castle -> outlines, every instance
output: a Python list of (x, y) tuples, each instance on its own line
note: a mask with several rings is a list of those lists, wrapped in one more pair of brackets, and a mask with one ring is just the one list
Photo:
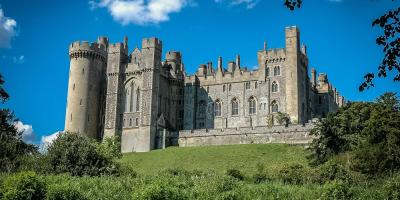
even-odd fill
[(195, 75), (186, 75), (181, 53), (176, 51), (168, 51), (162, 62), (162, 42), (156, 38), (143, 38), (141, 49), (136, 48), (129, 54), (126, 36), (123, 43), (109, 44), (107, 37), (99, 37), (97, 42), (73, 42), (69, 48), (70, 65), (67, 104), (65, 123), (65, 131), (78, 132), (97, 139), (118, 135), (121, 139), (121, 152), (143, 152), (180, 143), (184, 146), (183, 139), (194, 131), (200, 131), (202, 137), (207, 137), (206, 141), (213, 140), (207, 133), (219, 130), (239, 134), (247, 134), (240, 130), (257, 130), (258, 134), (262, 132), (268, 132), (272, 125), (278, 125), (277, 115), (284, 113), (293, 125), (302, 126), (314, 118), (323, 117), (344, 104), (345, 100), (329, 82), (326, 74), (317, 74), (316, 69), (311, 69), (311, 79), (308, 75), (309, 67), (306, 47), (300, 44), (300, 33), (298, 27), (285, 27), (285, 48), (277, 49), (268, 49), (264, 43), (264, 49), (257, 52), (258, 68), (253, 71), (241, 66), (239, 55), (224, 68), (221, 56), (215, 69), (211, 62), (199, 66)]

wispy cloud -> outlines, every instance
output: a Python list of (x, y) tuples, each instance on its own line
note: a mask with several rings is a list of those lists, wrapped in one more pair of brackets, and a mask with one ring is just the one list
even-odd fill
[(230, 6), (240, 6), (244, 5), (247, 9), (251, 9), (255, 7), (259, 2), (261, 0), (213, 0), (217, 3), (226, 3)]
[(0, 8), (0, 48), (7, 48), (11, 47), (11, 39), (17, 34), (16, 30), (17, 22), (13, 19), (5, 16), (4, 13), (3, 9)]
[(170, 18), (170, 14), (180, 12), (185, 6), (192, 5), (189, 0), (150, 0), (146, 1), (142, 0), (102, 0), (98, 1), (90, 1), (91, 9), (102, 8), (106, 8), (114, 19), (123, 25), (134, 24), (141, 25), (154, 24), (158, 24), (162, 22), (168, 21)]
[(23, 55), (19, 55), (21, 56), (14, 56), (13, 58), (13, 62), (16, 64), (23, 64), (25, 61), (25, 56)]
[(16, 128), (18, 132), (22, 132), (22, 140), (27, 143), (31, 143), (30, 144), (34, 143), (36, 136), (32, 127), (32, 125), (26, 124), (25, 124), (21, 121), (16, 121), (14, 125)]

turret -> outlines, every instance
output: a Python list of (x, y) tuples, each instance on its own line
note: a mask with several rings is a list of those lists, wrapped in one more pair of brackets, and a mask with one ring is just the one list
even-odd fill
[(181, 53), (177, 51), (168, 51), (166, 55), (166, 64), (170, 66), (172, 68), (170, 69), (171, 75), (175, 77), (179, 70), (180, 72), (181, 70), (181, 63), (182, 65), (181, 58)]
[(162, 54), (162, 41), (157, 38), (153, 37), (154, 38), (146, 38), (142, 40), (142, 52), (143, 56), (142, 59), (144, 59), (144, 63), (146, 68), (150, 68), (159, 67), (160, 65), (161, 58)]
[(98, 43), (80, 42), (78, 41), (71, 44), (69, 48), (70, 66), (70, 71), (68, 87), (67, 105), (65, 123), (65, 131), (80, 133), (92, 138), (99, 138), (100, 136), (102, 124), (100, 118), (103, 114), (102, 111), (104, 110), (103, 97), (104, 85), (105, 77), (104, 77), (107, 60), (107, 52), (108, 40), (104, 37), (99, 37)]
[(311, 71), (311, 79), (312, 87), (315, 88), (316, 86), (316, 72), (315, 68), (312, 68)]

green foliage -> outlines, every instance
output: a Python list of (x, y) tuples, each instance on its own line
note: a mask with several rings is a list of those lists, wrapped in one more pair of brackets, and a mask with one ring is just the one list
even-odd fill
[(353, 194), (350, 189), (350, 185), (340, 180), (334, 180), (334, 181), (327, 183), (324, 186), (322, 194), (320, 199), (323, 200), (344, 200), (351, 199), (353, 195)]
[(400, 169), (400, 120), (399, 101), (395, 93), (386, 93), (378, 98), (375, 103), (351, 103), (339, 109), (337, 113), (330, 114), (312, 129), (311, 134), (317, 136), (310, 146), (311, 152), (309, 159), (311, 164), (316, 165), (322, 164), (337, 155), (346, 152), (350, 155), (351, 165), (352, 169), (368, 174), (377, 174), (394, 172)]
[(58, 136), (56, 140), (50, 145), (48, 149), (47, 156), (51, 169), (55, 173), (69, 173), (74, 176), (83, 176), (81, 175), (97, 176), (103, 174), (115, 173), (117, 170), (115, 165), (107, 153), (106, 155), (99, 151), (98, 144), (97, 142), (85, 136), (79, 134), (71, 133), (65, 133)]
[(390, 200), (396, 200), (400, 199), (400, 175), (395, 176), (387, 180), (385, 184), (384, 185), (383, 190), (385, 195), (385, 199)]
[(35, 200), (39, 200), (44, 199), (46, 191), (46, 186), (44, 182), (33, 172), (21, 172), (9, 177), (4, 181), (2, 188), (3, 200), (24, 200), (28, 199)]
[(229, 169), (226, 171), (226, 175), (230, 176), (239, 180), (244, 180), (245, 177), (244, 176), (240, 170), (234, 169)]
[(14, 124), (16, 120), (13, 113), (7, 109), (0, 109), (0, 164), (1, 162), (0, 169), (1, 172), (7, 172), (16, 171), (20, 167), (21, 163), (21, 157), (28, 155), (37, 153), (37, 148), (33, 145), (27, 144), (22, 141), (22, 132), (18, 132)]
[(315, 182), (320, 183), (324, 183), (329, 182), (335, 180), (340, 180), (348, 182), (352, 182), (352, 178), (351, 173), (347, 168), (340, 164), (334, 161), (330, 160), (322, 165), (315, 169)]
[(277, 114), (277, 120), (278, 124), (288, 126), (289, 122), (290, 124), (290, 119), (288, 114), (279, 112)]
[(113, 159), (122, 158), (121, 147), (121, 141), (119, 136), (114, 136), (110, 137), (106, 137), (103, 141), (98, 147), (99, 152), (104, 155), (110, 159)]
[(289, 165), (282, 168), (279, 172), (279, 177), (284, 183), (289, 184), (301, 184), (305, 183), (308, 176), (308, 175), (307, 171), (303, 165), (297, 164), (292, 164), (294, 165)]
[(48, 190), (46, 194), (46, 200), (84, 200), (86, 199), (82, 193), (76, 189), (74, 188), (69, 187), (66, 185), (52, 185), (52, 186), (48, 188)]

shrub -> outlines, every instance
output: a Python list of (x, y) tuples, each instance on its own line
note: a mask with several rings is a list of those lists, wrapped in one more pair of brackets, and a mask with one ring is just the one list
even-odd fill
[(149, 184), (142, 188), (137, 189), (134, 193), (133, 195), (133, 199), (138, 199), (143, 200), (141, 199), (152, 200), (167, 200), (172, 199), (177, 200), (188, 199), (187, 195), (185, 193), (181, 188), (175, 187), (163, 181), (153, 181), (155, 182)]
[(241, 171), (240, 171), (236, 169), (228, 169), (226, 172), (227, 175), (237, 179), (240, 180), (244, 180), (244, 176)]
[(46, 194), (46, 199), (49, 200), (85, 200), (86, 198), (77, 190), (68, 186), (64, 185), (54, 185), (48, 188), (48, 192)]
[(303, 165), (297, 164), (292, 164), (294, 165), (284, 166), (279, 172), (279, 177), (284, 183), (291, 184), (302, 184), (306, 182), (306, 177), (308, 177), (308, 175), (307, 171), (304, 167)]
[(400, 175), (399, 175), (395, 177), (390, 179), (384, 184), (383, 189), (385, 195), (385, 199), (392, 200), (400, 199)]
[(5, 180), (2, 188), (3, 198), (5, 200), (24, 200), (28, 199), (35, 200), (39, 200), (44, 199), (46, 191), (46, 186), (44, 182), (38, 178), (34, 172), (21, 172), (9, 177)]
[(315, 182), (320, 183), (325, 183), (334, 180), (340, 180), (348, 182), (352, 182), (351, 172), (342, 165), (335, 162), (331, 160), (318, 167), (315, 171), (316, 178)]
[(336, 180), (329, 182), (324, 185), (320, 200), (344, 200), (351, 199), (351, 198), (353, 195), (351, 191), (350, 190), (350, 185), (340, 180)]
[(80, 134), (70, 133), (65, 133), (58, 136), (56, 140), (49, 146), (47, 154), (48, 160), (53, 171), (57, 173), (63, 173), (67, 172), (74, 176), (83, 176), (81, 175), (97, 176), (102, 174), (106, 174), (115, 173), (118, 171), (115, 164), (109, 157), (98, 150), (98, 143), (95, 141), (87, 137)]

